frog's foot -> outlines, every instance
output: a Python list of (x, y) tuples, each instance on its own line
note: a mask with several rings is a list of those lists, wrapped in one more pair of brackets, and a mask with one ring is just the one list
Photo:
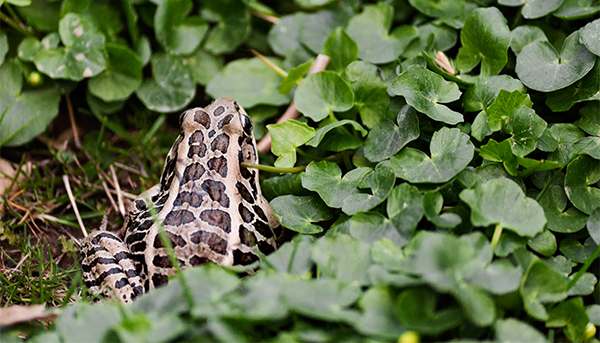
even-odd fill
[(82, 259), (82, 271), (84, 281), (93, 293), (97, 294), (101, 293), (108, 298), (112, 298), (111, 293), (115, 295), (122, 302), (126, 304), (131, 303), (132, 300), (144, 293), (143, 284), (139, 275), (136, 271), (134, 263), (128, 248), (119, 237), (110, 232), (104, 231), (94, 231), (82, 241), (81, 251)]

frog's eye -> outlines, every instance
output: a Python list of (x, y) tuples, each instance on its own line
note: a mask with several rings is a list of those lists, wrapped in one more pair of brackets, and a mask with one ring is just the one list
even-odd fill
[(253, 125), (251, 120), (248, 116), (244, 115), (241, 116), (241, 121), (242, 127), (244, 131), (245, 136), (250, 137), (252, 133), (252, 129)]
[(189, 111), (190, 110), (187, 110), (183, 112), (180, 116), (179, 121), (179, 125), (181, 129), (182, 127), (183, 121), (185, 116)]

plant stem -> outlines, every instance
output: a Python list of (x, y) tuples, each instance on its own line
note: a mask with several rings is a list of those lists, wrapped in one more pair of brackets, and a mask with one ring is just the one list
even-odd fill
[(502, 230), (503, 232), (503, 227), (499, 224), (497, 224), (494, 231), (491, 243), (492, 252), (496, 251), (495, 250), (495, 248), (501, 236)]
[(4, 13), (0, 11), (0, 21), (4, 22), (18, 31), (28, 36), (35, 36), (35, 32), (29, 27), (23, 24), (22, 22), (18, 21), (18, 17), (15, 16), (14, 13), (8, 4), (4, 3), (5, 7), (12, 13), (15, 18), (11, 18), (7, 15)]
[(264, 165), (247, 163), (243, 162), (242, 161), (241, 165), (248, 168), (254, 168), (258, 169), (262, 171), (276, 173), (297, 173), (305, 170), (307, 166), (301, 166), (289, 168), (283, 168)]
[(587, 270), (593, 262), (599, 256), (600, 252), (600, 245), (598, 245), (594, 251), (581, 268), (569, 282), (567, 286), (567, 290), (570, 290), (576, 283)]

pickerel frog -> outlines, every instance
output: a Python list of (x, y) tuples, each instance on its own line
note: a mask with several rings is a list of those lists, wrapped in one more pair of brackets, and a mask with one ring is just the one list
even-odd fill
[(257, 169), (244, 167), (241, 162), (258, 163), (256, 144), (252, 129), (252, 122), (242, 107), (232, 98), (220, 98), (204, 108), (195, 108), (184, 112), (180, 118), (180, 133), (166, 158), (165, 165), (158, 184), (142, 194), (132, 202), (124, 221), (125, 236), (123, 240), (111, 232), (96, 230), (83, 240), (81, 250), (83, 277), (86, 284), (94, 293), (99, 293), (102, 288), (105, 296), (110, 296), (109, 287), (122, 302), (127, 303), (144, 293), (166, 283), (175, 270), (159, 235), (159, 224), (162, 226), (174, 249), (174, 254), (182, 268), (200, 265), (210, 262), (225, 266), (250, 264), (258, 259), (255, 248), (266, 254), (276, 249), (275, 231), (282, 229), (261, 192)]

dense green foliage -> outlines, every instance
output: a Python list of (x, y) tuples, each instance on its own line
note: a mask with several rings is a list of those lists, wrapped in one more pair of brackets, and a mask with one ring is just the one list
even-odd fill
[[(57, 114), (62, 96), (72, 92), (86, 95), (81, 111), (95, 115), (103, 127), (83, 145), (108, 164), (120, 158), (93, 144), (106, 129), (135, 145), (119, 112), (150, 117), (180, 111), (207, 97), (233, 97), (253, 116), (257, 138), (270, 131), (273, 155), (262, 155), (262, 163), (280, 167), (307, 166), (303, 173), (282, 175), (264, 173), (263, 190), (280, 222), (298, 235), (246, 270), (259, 267), (257, 272), (240, 279), (236, 269), (209, 265), (187, 270), (164, 287), (142, 297), (130, 307), (81, 301), (64, 309), (51, 330), (34, 333), (33, 341), (157, 341), (184, 340), (219, 341), (404, 341), (416, 333), (425, 341), (597, 341), (593, 326), (600, 325), (599, 255), (600, 233), (600, 26), (598, 1), (406, 0), (376, 2), (317, 0), (272, 1), (268, 6), (255, 0), (80, 1), (0, 0), (4, 28), (0, 34), (0, 146), (19, 147), (42, 133)], [(302, 117), (275, 125), (265, 125), (293, 99)], [(332, 57), (327, 70), (306, 76), (312, 60), (320, 52)], [(288, 75), (282, 76), (249, 54), (247, 47), (260, 51)], [(263, 14), (279, 19), (274, 25), (262, 20)], [(450, 61), (445, 67), (438, 52), (445, 52)], [(3, 342), (12, 339), (10, 330), (2, 333)]]

